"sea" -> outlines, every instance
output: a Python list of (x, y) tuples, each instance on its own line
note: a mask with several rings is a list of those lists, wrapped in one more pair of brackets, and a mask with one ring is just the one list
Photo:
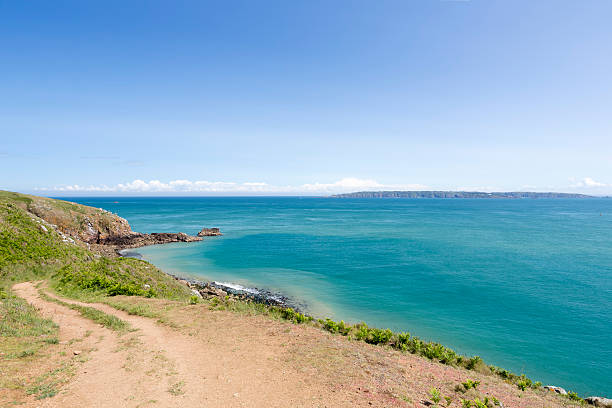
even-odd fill
[(465, 355), (482, 357), (485, 362), (548, 384), (560, 386), (583, 395), (612, 395), (612, 199), (344, 199), (303, 197), (77, 197), (69, 200), (105, 209), (127, 219), (136, 232), (183, 232), (194, 235), (204, 227), (219, 227), (224, 236), (207, 238), (200, 242), (159, 245), (135, 249), (145, 259), (171, 274), (245, 288), (283, 294), (310, 315), (408, 332), (423, 339), (439, 342)]

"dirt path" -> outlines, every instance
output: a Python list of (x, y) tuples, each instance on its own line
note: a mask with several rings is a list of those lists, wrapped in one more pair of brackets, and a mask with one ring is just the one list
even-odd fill
[(86, 304), (61, 298), (65, 302), (93, 307), (128, 322), (137, 330), (120, 336), (116, 333), (80, 316), (78, 312), (67, 307), (43, 300), (32, 282), (15, 285), (14, 291), (60, 325), (60, 341), (67, 341), (79, 337), (85, 339), (74, 347), (88, 351), (89, 360), (78, 367), (75, 377), (57, 396), (39, 401), (33, 406), (48, 407), (174, 407), (178, 406), (201, 407), (276, 407), (299, 406), (333, 407), (350, 406), (373, 406), (372, 402), (340, 391), (327, 389), (329, 385), (287, 368), (282, 361), (282, 348), (273, 342), (262, 341), (246, 344), (235, 338), (190, 336), (156, 323), (152, 319), (131, 315), (102, 304)]
[(75, 365), (75, 375), (56, 396), (28, 404), (33, 407), (360, 407), (424, 407), (430, 405), (428, 394), (432, 387), (437, 387), (444, 395), (452, 397), (451, 408), (460, 408), (462, 398), (475, 397), (456, 392), (456, 385), (468, 378), (480, 381), (479, 393), (499, 398), (507, 408), (524, 408), (567, 407), (572, 405), (569, 400), (560, 399), (541, 390), (537, 392), (520, 392), (517, 387), (493, 376), (444, 365), (413, 355), (353, 341), (304, 325), (296, 325), (259, 315), (238, 314), (228, 311), (211, 310), (206, 304), (183, 306), (170, 312), (175, 328), (157, 323), (155, 319), (130, 315), (106, 305), (83, 303), (61, 298), (63, 302), (92, 307), (128, 322), (136, 331), (119, 334), (84, 318), (76, 311), (41, 298), (34, 283), (27, 282), (14, 285), (15, 292), (39, 309), (44, 316), (52, 318), (60, 327), (59, 340), (82, 353), (72, 359), (86, 360)]

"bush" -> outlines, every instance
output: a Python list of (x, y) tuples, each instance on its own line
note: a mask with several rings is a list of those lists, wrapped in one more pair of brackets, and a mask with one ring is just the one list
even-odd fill
[(325, 330), (326, 330), (332, 333), (337, 333), (339, 329), (338, 324), (332, 320), (327, 318), (323, 326)]
[(384, 344), (388, 343), (394, 333), (389, 329), (384, 329), (370, 328), (368, 336), (365, 341), (371, 344)]
[(313, 317), (307, 316), (303, 314), (295, 311), (294, 309), (290, 308), (284, 308), (286, 309), (281, 309), (281, 317), (294, 323), (300, 324), (306, 322), (311, 321)]
[(356, 326), (358, 330), (355, 336), (358, 340), (362, 340), (370, 344), (387, 344), (391, 339), (394, 333), (389, 329), (369, 328), (366, 323), (361, 322), (358, 326)]
[(199, 297), (194, 295), (192, 295), (189, 300), (189, 304), (194, 305), (198, 303), (199, 303)]
[(403, 332), (396, 335), (395, 335), (391, 342), (393, 347), (399, 350), (403, 351), (407, 351), (410, 340), (410, 333), (407, 333)]
[(478, 364), (482, 362), (482, 359), (478, 356), (473, 356), (466, 361), (465, 366), (468, 370), (474, 370)]
[(417, 337), (412, 337), (408, 347), (409, 351), (414, 354), (420, 354), (424, 347), (424, 342)]
[(72, 264), (64, 265), (59, 271), (57, 275), (61, 286), (74, 285), (82, 289), (97, 291), (102, 291), (111, 296), (121, 295), (153, 297), (157, 295), (155, 291), (151, 288), (145, 289), (142, 284), (130, 278), (123, 276), (125, 272), (120, 262), (104, 258), (97, 261), (76, 265)]
[(524, 391), (529, 387), (529, 383), (526, 380), (522, 379), (521, 378), (516, 384), (519, 389), (523, 391)]
[(364, 340), (368, 337), (369, 329), (366, 323), (364, 322), (363, 322), (355, 326), (357, 329), (355, 336), (356, 339), (366, 341)]
[(476, 408), (488, 408), (489, 406), (489, 401), (487, 397), (486, 396), (482, 402), (479, 398), (474, 399), (474, 400), (472, 403), (472, 405)]
[(467, 391), (471, 389), (471, 388), (476, 389), (480, 383), (480, 381), (474, 381), (470, 379), (465, 380), (467, 381), (461, 383), (465, 390)]
[(431, 399), (434, 403), (436, 405), (440, 402), (441, 398), (441, 396), (440, 392), (437, 388), (433, 387), (432, 387), (430, 391), (430, 395)]
[(347, 336), (351, 331), (353, 326), (345, 324), (345, 322), (341, 320), (338, 324), (338, 333), (342, 334), (343, 336)]

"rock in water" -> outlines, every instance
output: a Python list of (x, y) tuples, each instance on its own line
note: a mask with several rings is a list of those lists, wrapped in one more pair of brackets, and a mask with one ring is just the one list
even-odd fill
[(219, 228), (203, 228), (197, 235), (198, 237), (209, 236), (218, 236), (222, 235)]

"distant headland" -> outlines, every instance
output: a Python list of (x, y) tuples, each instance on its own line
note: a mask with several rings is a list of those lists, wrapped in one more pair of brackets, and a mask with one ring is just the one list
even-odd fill
[(593, 196), (570, 193), (540, 192), (478, 192), (456, 191), (363, 191), (350, 193), (332, 195), (331, 198), (409, 198), (413, 199), (420, 198), (468, 199), (547, 199), (570, 198), (596, 198)]

